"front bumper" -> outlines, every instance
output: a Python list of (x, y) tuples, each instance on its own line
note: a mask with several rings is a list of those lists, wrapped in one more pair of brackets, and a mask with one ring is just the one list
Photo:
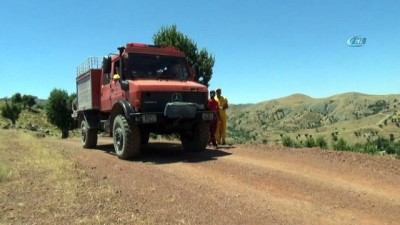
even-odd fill
[(136, 113), (132, 113), (131, 112), (129, 120), (137, 124), (148, 124), (165, 123), (168, 121), (172, 121), (179, 120), (183, 121), (188, 120), (188, 121), (199, 120), (206, 122), (209, 122), (213, 120), (215, 116), (214, 112), (210, 111), (198, 111), (193, 115), (195, 116), (185, 117), (169, 117), (165, 116), (165, 113), (157, 112)]

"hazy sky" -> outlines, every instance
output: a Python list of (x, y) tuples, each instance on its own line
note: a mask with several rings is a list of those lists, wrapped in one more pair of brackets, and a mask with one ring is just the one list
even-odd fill
[[(177, 25), (178, 29), (196, 42), (199, 49), (204, 47), (217, 58), (210, 89), (220, 87), (230, 103), (254, 103), (287, 96), (296, 93), (301, 93), (317, 98), (325, 97), (346, 92), (360, 92), (370, 94), (398, 94), (400, 89), (400, 24), (400, 1), (372, 0), (250, 0), (244, 1), (212, 0), (173, 0), (165, 1), (145, 0), (141, 1), (129, 0), (3, 0), (0, 9), (0, 19), (2, 30), (0, 37), (0, 81), (3, 86), (0, 90), (0, 98), (8, 97), (17, 92), (34, 95), (46, 99), (53, 88), (64, 89), (70, 93), (75, 92), (76, 66), (83, 62), (88, 56), (103, 56), (116, 51), (117, 46), (123, 45), (129, 42), (152, 43), (152, 38), (161, 26)], [(368, 39), (363, 47), (348, 47), (346, 41), (356, 35), (362, 35)]]

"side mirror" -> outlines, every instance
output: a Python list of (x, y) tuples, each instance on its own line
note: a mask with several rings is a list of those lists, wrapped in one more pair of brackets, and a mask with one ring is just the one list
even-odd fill
[(124, 54), (125, 48), (126, 47), (121, 46), (117, 48), (119, 52), (119, 55), (122, 56), (123, 52)]

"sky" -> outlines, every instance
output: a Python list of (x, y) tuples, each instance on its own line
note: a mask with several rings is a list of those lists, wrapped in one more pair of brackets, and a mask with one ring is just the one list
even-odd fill
[[(176, 25), (179, 31), (193, 39), (199, 49), (204, 48), (216, 58), (209, 89), (221, 88), (223, 96), (227, 97), (231, 104), (257, 103), (300, 93), (315, 98), (322, 98), (348, 92), (358, 92), (376, 95), (400, 94), (400, 44), (400, 1), (392, 0), (248, 0), (244, 1), (212, 0), (112, 0), (3, 0), (0, 9), (0, 22), (2, 29), (0, 37), (0, 98), (9, 97), (16, 93), (33, 95), (46, 100), (54, 88), (66, 90), (70, 94), (76, 92), (75, 82), (76, 67), (88, 57), (95, 56), (101, 57), (116, 52), (116, 48), (129, 42), (153, 44), (153, 36), (163, 26)], [(349, 47), (345, 42), (358, 34), (368, 39), (363, 47)]]

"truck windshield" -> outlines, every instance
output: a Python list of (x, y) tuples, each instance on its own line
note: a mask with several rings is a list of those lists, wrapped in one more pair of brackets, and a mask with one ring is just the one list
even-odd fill
[(151, 79), (165, 79), (188, 80), (189, 78), (189, 71), (186, 62), (185, 58), (179, 57), (159, 55), (140, 54), (130, 53), (128, 59), (128, 64), (126, 69), (126, 75), (128, 79), (142, 78)]

